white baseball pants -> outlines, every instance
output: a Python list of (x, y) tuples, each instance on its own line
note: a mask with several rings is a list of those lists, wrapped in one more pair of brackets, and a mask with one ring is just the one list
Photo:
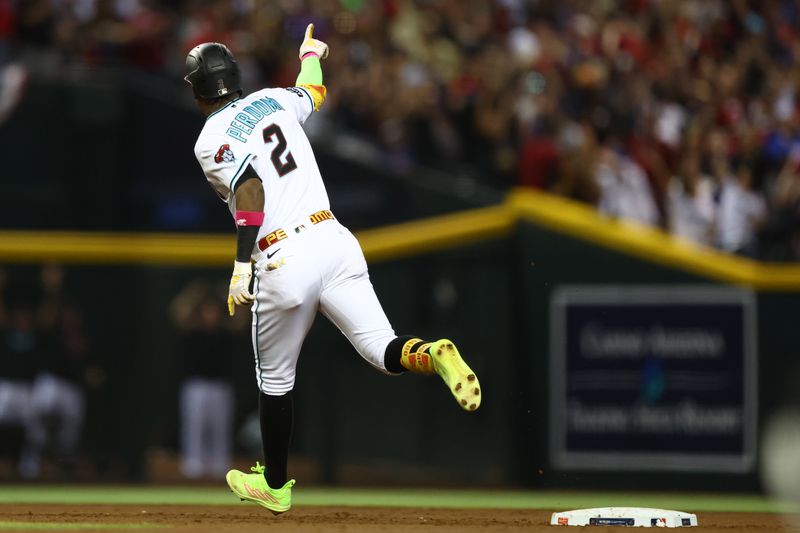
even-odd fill
[[(377, 369), (385, 373), (384, 354), (386, 347), (395, 335), (370, 282), (366, 262), (359, 244), (351, 232), (336, 220), (328, 220), (312, 226), (306, 220), (304, 230), (298, 233), (291, 228), (286, 228), (289, 238), (277, 242), (261, 253), (256, 264), (255, 296), (252, 327), (258, 385), (263, 393), (271, 395), (285, 394), (293, 389), (297, 362), (302, 345), (318, 310), (340, 329), (362, 357)], [(270, 271), (269, 263), (277, 267)]]

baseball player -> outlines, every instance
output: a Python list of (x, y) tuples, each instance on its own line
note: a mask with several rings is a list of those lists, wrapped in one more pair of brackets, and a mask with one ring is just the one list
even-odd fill
[(287, 477), (287, 459), (293, 419), (292, 393), (300, 348), (318, 310), (338, 327), (364, 359), (379, 371), (392, 375), (407, 372), (440, 375), (463, 410), (475, 411), (481, 403), (480, 383), (452, 342), (444, 338), (430, 343), (410, 335), (396, 336), (375, 294), (359, 242), (331, 213), (327, 194), (310, 144), (301, 126), (323, 103), (326, 96), (320, 61), (328, 56), (328, 44), (313, 38), (313, 24), (308, 25), (299, 53), (301, 66), (295, 87), (263, 89), (243, 97), (238, 64), (226, 46), (218, 43), (204, 43), (191, 50), (186, 60), (187, 74), (198, 107), (208, 117), (195, 146), (195, 154), (210, 185), (227, 204), (237, 227), (236, 253), (227, 302), (231, 316), (238, 306), (252, 306), (252, 332), (259, 397), (259, 408), (265, 467), (257, 462), (250, 475), (233, 469), (225, 477), (232, 491), (242, 499), (259, 504), (277, 514), (291, 507), (291, 489), (296, 481)]

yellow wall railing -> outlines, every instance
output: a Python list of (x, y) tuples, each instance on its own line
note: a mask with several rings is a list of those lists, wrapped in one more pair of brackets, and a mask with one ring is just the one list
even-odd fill
[(628, 221), (610, 219), (600, 214), (592, 207), (561, 197), (536, 191), (518, 189), (511, 192), (506, 200), (505, 205), (516, 214), (517, 219), (526, 220), (555, 231), (659, 264), (707, 277), (713, 280), (746, 286), (761, 290), (800, 290), (800, 264), (775, 264), (765, 263), (726, 253), (673, 236), (659, 229)]
[[(609, 219), (590, 207), (564, 198), (537, 191), (517, 189), (510, 192), (503, 204), (358, 232), (357, 236), (368, 260), (374, 262), (403, 258), (440, 249), (457, 247), (510, 234), (518, 221), (525, 221), (642, 259), (723, 282), (746, 286), (761, 290), (800, 290), (800, 265), (764, 263), (724, 253), (677, 238), (657, 229), (629, 222)], [(78, 264), (131, 264), (187, 266), (226, 266), (232, 261), (235, 240), (232, 234), (84, 233), (53, 231), (0, 231), (0, 262), (60, 262)]]
[[(123, 233), (40, 231), (0, 231), (0, 262), (57, 262), (77, 264), (126, 264), (178, 266), (226, 266), (233, 261), (235, 234)], [(516, 221), (512, 213), (504, 205), (500, 205), (362, 231), (357, 234), (367, 259), (373, 262), (402, 258), (446, 247), (453, 247), (480, 240), (498, 238), (510, 233)]]

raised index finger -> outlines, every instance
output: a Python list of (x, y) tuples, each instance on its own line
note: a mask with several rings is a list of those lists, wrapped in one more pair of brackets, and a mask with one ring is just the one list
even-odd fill
[(305, 34), (305, 39), (308, 40), (312, 39), (313, 37), (314, 24), (310, 23), (307, 27)]

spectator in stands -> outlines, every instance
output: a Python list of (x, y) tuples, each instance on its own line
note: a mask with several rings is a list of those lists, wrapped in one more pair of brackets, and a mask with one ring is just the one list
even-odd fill
[(180, 392), (180, 424), (181, 472), (186, 477), (192, 479), (224, 476), (231, 466), (234, 407), (234, 391), (231, 383), (232, 351), (235, 344), (235, 334), (231, 329), (231, 322), (238, 325), (242, 322), (224, 320), (218, 296), (203, 280), (194, 280), (185, 286), (172, 302), (170, 310), (174, 324), (179, 333), (180, 369), (183, 377)]
[(771, 188), (769, 215), (762, 236), (763, 246), (762, 255), (774, 260), (800, 260), (800, 142), (788, 154), (784, 163)]
[(699, 157), (696, 153), (688, 153), (684, 157), (680, 174), (672, 178), (669, 183), (666, 205), (669, 231), (678, 236), (700, 244), (711, 246), (715, 241), (715, 227), (716, 216), (715, 187), (711, 178), (701, 173)]
[(618, 144), (612, 142), (602, 146), (596, 162), (595, 177), (600, 189), (600, 196), (598, 206), (601, 212), (616, 218), (635, 221), (652, 226), (658, 225), (660, 216), (646, 175), (642, 168), (622, 151)]
[(550, 117), (542, 117), (540, 123), (535, 126), (533, 131), (523, 144), (521, 150), (519, 167), (520, 185), (540, 189), (548, 189), (558, 181), (558, 165), (561, 157), (556, 137), (556, 130), (555, 125)]
[(767, 209), (765, 200), (760, 192), (753, 189), (752, 171), (748, 165), (741, 164), (735, 175), (728, 175), (723, 178), (720, 185), (717, 227), (717, 244), (721, 249), (729, 252), (752, 256), (756, 256), (756, 236), (766, 220)]
[(601, 192), (596, 179), (596, 161), (599, 150), (594, 130), (586, 125), (582, 126), (574, 122), (568, 122), (562, 126), (559, 135), (559, 146), (560, 153), (564, 154), (559, 164), (558, 173), (560, 177), (549, 189), (554, 193), (595, 205), (599, 202)]

